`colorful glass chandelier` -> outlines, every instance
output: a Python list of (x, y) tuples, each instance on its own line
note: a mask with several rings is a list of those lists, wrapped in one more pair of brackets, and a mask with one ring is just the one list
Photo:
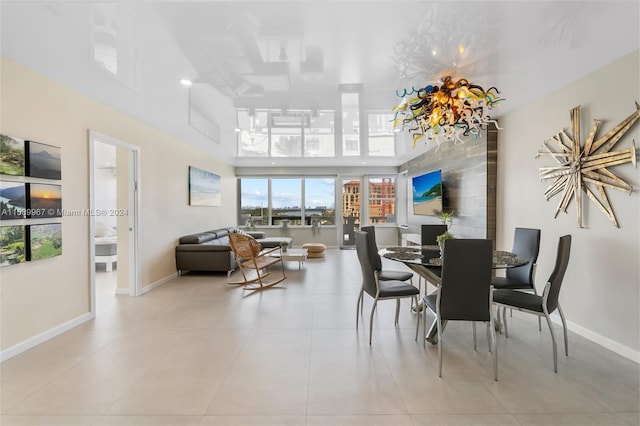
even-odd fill
[(485, 91), (481, 86), (471, 83), (466, 79), (455, 80), (450, 76), (445, 76), (439, 81), (439, 85), (429, 85), (417, 90), (413, 86), (410, 92), (405, 89), (401, 93), (396, 90), (396, 95), (403, 99), (393, 110), (395, 114), (393, 124), (396, 129), (407, 130), (411, 133), (414, 147), (420, 139), (439, 143), (449, 141), (459, 141), (464, 142), (472, 138), (477, 138), (481, 130), (491, 123), (498, 124), (489, 116), (488, 111), (498, 105), (503, 99), (499, 98), (499, 91), (494, 86)]

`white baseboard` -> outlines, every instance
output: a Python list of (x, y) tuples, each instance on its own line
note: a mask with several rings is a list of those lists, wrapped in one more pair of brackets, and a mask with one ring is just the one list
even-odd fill
[[(630, 360), (640, 364), (640, 352), (632, 349), (622, 344), (590, 330), (570, 321), (567, 321), (567, 328), (571, 331), (622, 356)], [(562, 325), (561, 319), (558, 313), (550, 315), (552, 322), (556, 324)]]
[[(0, 352), (0, 363), (24, 352), (61, 334), (95, 317), (92, 313), (87, 313), (78, 317), (52, 328), (26, 340), (15, 345)], [(141, 289), (141, 295), (146, 293), (176, 278), (177, 272), (160, 279), (146, 286)], [(115, 294), (120, 294), (129, 295), (129, 289), (118, 288)]]
[(82, 315), (48, 330), (15, 345), (0, 352), (0, 362), (3, 362), (30, 349), (63, 333), (79, 325), (92, 319), (94, 317), (90, 312)]
[(140, 296), (147, 293), (155, 288), (165, 284), (178, 277), (178, 274), (179, 273), (175, 272), (158, 280), (152, 283), (141, 288)]

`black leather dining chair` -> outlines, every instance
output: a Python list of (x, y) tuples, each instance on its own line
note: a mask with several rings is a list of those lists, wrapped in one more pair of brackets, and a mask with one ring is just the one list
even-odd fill
[(375, 226), (365, 226), (360, 228), (361, 231), (366, 232), (371, 236), (368, 239), (371, 257), (374, 269), (378, 271), (378, 278), (383, 281), (388, 280), (396, 280), (403, 281), (412, 280), (414, 274), (408, 271), (403, 271), (383, 269), (382, 264), (382, 260), (379, 254), (379, 250), (376, 241)]
[[(421, 224), (421, 243), (423, 246), (428, 245), (437, 245), (437, 236), (447, 232), (448, 228), (447, 224)], [(423, 277), (419, 277), (418, 286), (419, 290), (421, 290), (422, 278)]]
[[(362, 284), (363, 292), (370, 295), (374, 299), (370, 315), (369, 334), (369, 345), (372, 341), (373, 319), (378, 300), (396, 299), (395, 324), (397, 324), (399, 319), (400, 299), (405, 298), (415, 298), (419, 293), (416, 287), (404, 281), (392, 280), (381, 281), (378, 277), (379, 271), (375, 270), (372, 260), (370, 245), (368, 240), (372, 237), (366, 232), (360, 231), (355, 231), (355, 236), (356, 250), (362, 273)], [(358, 329), (359, 319), (364, 301), (359, 298), (356, 313), (356, 327)]]
[(524, 265), (507, 269), (505, 277), (494, 277), (491, 282), (495, 289), (512, 289), (527, 290), (535, 292), (535, 288), (534, 283), (536, 264), (539, 252), (541, 231), (540, 229), (522, 228), (515, 228), (512, 252), (519, 258), (527, 261), (528, 263)]
[[(538, 255), (539, 253), (541, 232), (540, 229), (524, 228), (515, 228), (514, 235), (514, 239), (512, 252), (519, 258), (528, 262), (524, 265), (507, 269), (504, 277), (494, 277), (491, 282), (495, 289), (508, 289), (532, 292), (537, 295), (534, 281)], [(539, 330), (541, 330), (541, 323), (540, 318), (538, 319)]]
[(542, 296), (515, 290), (505, 289), (495, 290), (493, 297), (493, 301), (495, 305), (503, 307), (503, 320), (506, 338), (508, 334), (505, 311), (504, 307), (536, 315), (540, 318), (544, 316), (549, 327), (552, 339), (554, 363), (554, 372), (557, 372), (557, 345), (554, 330), (551, 322), (550, 315), (557, 309), (560, 315), (563, 327), (565, 350), (565, 355), (568, 356), (568, 342), (566, 322), (565, 317), (559, 303), (559, 296), (560, 290), (569, 261), (571, 245), (571, 235), (564, 235), (559, 240), (555, 266), (545, 286)]
[[(360, 230), (369, 234), (368, 242), (370, 255), (374, 270), (378, 271), (378, 279), (382, 281), (396, 280), (399, 281), (413, 281), (413, 272), (383, 269), (382, 262), (376, 240), (375, 227), (373, 226), (364, 226), (359, 228)], [(362, 311), (364, 289), (361, 288), (358, 301), (358, 305), (360, 306), (360, 310)]]
[[(441, 284), (435, 292), (423, 298), (424, 305), (436, 316), (438, 339), (439, 377), (442, 377), (442, 358), (443, 344), (442, 333), (445, 321), (471, 321), (473, 326), (474, 350), (477, 350), (475, 322), (481, 321), (486, 323), (489, 349), (493, 356), (494, 380), (498, 380), (497, 353), (492, 304), (492, 297), (493, 289), (491, 285), (493, 248), (491, 239), (447, 239), (445, 243), (445, 253), (443, 257), (441, 275)], [(423, 310), (423, 343), (426, 333), (426, 315)], [(417, 337), (419, 324), (415, 332)]]
[(437, 245), (437, 236), (447, 232), (448, 228), (446, 224), (421, 224), (421, 245)]

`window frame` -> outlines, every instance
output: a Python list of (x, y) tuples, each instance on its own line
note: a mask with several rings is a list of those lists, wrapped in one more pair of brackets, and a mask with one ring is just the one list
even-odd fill
[[(306, 227), (311, 228), (311, 218), (306, 216), (307, 204), (307, 180), (312, 180), (331, 179), (333, 182), (333, 195), (332, 199), (333, 207), (333, 223), (329, 224), (324, 224), (324, 226), (336, 226), (336, 196), (335, 198), (337, 177), (335, 176), (322, 175), (314, 176), (283, 175), (279, 176), (238, 176), (238, 189), (239, 193), (238, 200), (238, 217), (240, 222), (245, 214), (243, 206), (243, 180), (266, 180), (267, 184), (267, 210), (266, 215), (262, 213), (262, 224), (258, 225), (262, 227), (277, 228), (282, 224), (274, 222), (278, 216), (274, 216), (273, 193), (273, 182), (277, 180), (300, 180), (300, 224), (290, 225), (296, 227)], [(239, 226), (246, 226), (243, 222)], [(332, 210), (329, 207), (328, 211)]]

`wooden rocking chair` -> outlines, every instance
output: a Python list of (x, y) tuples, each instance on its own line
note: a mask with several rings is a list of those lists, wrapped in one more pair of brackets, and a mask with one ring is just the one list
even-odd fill
[[(286, 279), (284, 266), (280, 253), (275, 253), (281, 250), (279, 246), (274, 248), (263, 250), (261, 245), (251, 236), (237, 233), (229, 234), (229, 241), (237, 263), (244, 280), (228, 283), (243, 285), (243, 289), (248, 290), (260, 290), (274, 286)], [(280, 262), (282, 267), (282, 277), (272, 281), (266, 281), (263, 279), (272, 273), (267, 270), (268, 267)], [(254, 278), (251, 271), (255, 271), (256, 276)]]

